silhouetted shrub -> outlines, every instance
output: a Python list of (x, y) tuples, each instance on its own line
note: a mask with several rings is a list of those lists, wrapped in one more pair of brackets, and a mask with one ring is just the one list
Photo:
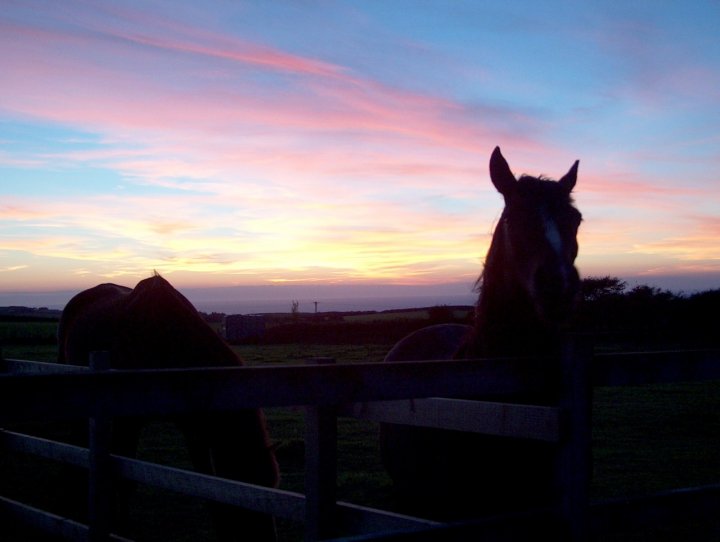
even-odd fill
[(716, 337), (720, 324), (720, 289), (687, 296), (682, 296), (666, 290), (640, 284), (627, 291), (627, 284), (615, 277), (589, 278), (583, 280), (583, 298), (576, 321), (576, 328), (581, 331), (594, 334), (600, 342), (605, 339), (621, 343), (627, 346), (659, 347), (670, 346), (696, 346), (720, 344), (720, 340)]

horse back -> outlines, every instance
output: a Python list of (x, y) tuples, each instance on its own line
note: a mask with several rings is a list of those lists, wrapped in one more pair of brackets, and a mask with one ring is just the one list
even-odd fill
[(113, 284), (102, 284), (82, 292), (73, 297), (63, 311), (58, 330), (58, 362), (86, 365), (91, 351), (105, 350), (110, 352), (112, 367), (121, 369), (171, 368), (205, 366), (237, 366), (243, 364), (238, 356), (203, 319), (190, 302), (167, 281), (158, 274), (142, 281), (133, 289)]
[(87, 365), (90, 352), (98, 350), (108, 350), (112, 342), (119, 317), (125, 300), (132, 290), (126, 287), (109, 283), (104, 283), (79, 293), (70, 300), (63, 310), (58, 328), (58, 362), (82, 365)]
[(387, 354), (384, 361), (445, 360), (453, 359), (458, 351), (465, 342), (472, 330), (471, 326), (456, 324), (440, 324), (423, 328), (412, 333), (400, 340)]
[(191, 302), (162, 277), (156, 275), (140, 282), (128, 296), (120, 316), (113, 353), (122, 368), (182, 368), (204, 366), (242, 366), (241, 359), (195, 309)]

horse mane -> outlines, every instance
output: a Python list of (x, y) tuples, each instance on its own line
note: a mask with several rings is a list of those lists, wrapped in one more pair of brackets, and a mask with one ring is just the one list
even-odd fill
[(557, 180), (543, 175), (533, 176), (522, 174), (517, 181), (518, 185), (522, 190), (535, 191), (539, 192), (545, 190), (549, 187), (555, 187), (548, 189), (561, 191), (565, 196), (565, 202), (571, 205), (574, 205), (574, 199), (571, 192), (567, 192), (560, 187)]

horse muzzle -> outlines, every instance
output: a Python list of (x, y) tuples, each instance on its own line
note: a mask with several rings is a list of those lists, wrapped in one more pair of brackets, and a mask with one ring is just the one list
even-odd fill
[(534, 278), (533, 295), (537, 312), (540, 319), (548, 323), (559, 324), (568, 320), (572, 315), (579, 300), (580, 288), (580, 280), (578, 272), (573, 265), (565, 265), (561, 266), (542, 266), (537, 269)]

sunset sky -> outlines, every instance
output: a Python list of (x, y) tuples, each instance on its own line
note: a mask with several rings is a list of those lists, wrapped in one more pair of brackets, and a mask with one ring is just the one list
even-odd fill
[(0, 1), (0, 293), (75, 290), (109, 281), (132, 285), (156, 269), (180, 288), (272, 284), (409, 285), (474, 284), (503, 204), (489, 181), (488, 158), (498, 144), (514, 172), (561, 177), (577, 158), (581, 161), (575, 199), (583, 215), (578, 266), (583, 276), (611, 275), (679, 290), (720, 287), (720, 8), (718, 1), (668, 2), (303, 1)]

